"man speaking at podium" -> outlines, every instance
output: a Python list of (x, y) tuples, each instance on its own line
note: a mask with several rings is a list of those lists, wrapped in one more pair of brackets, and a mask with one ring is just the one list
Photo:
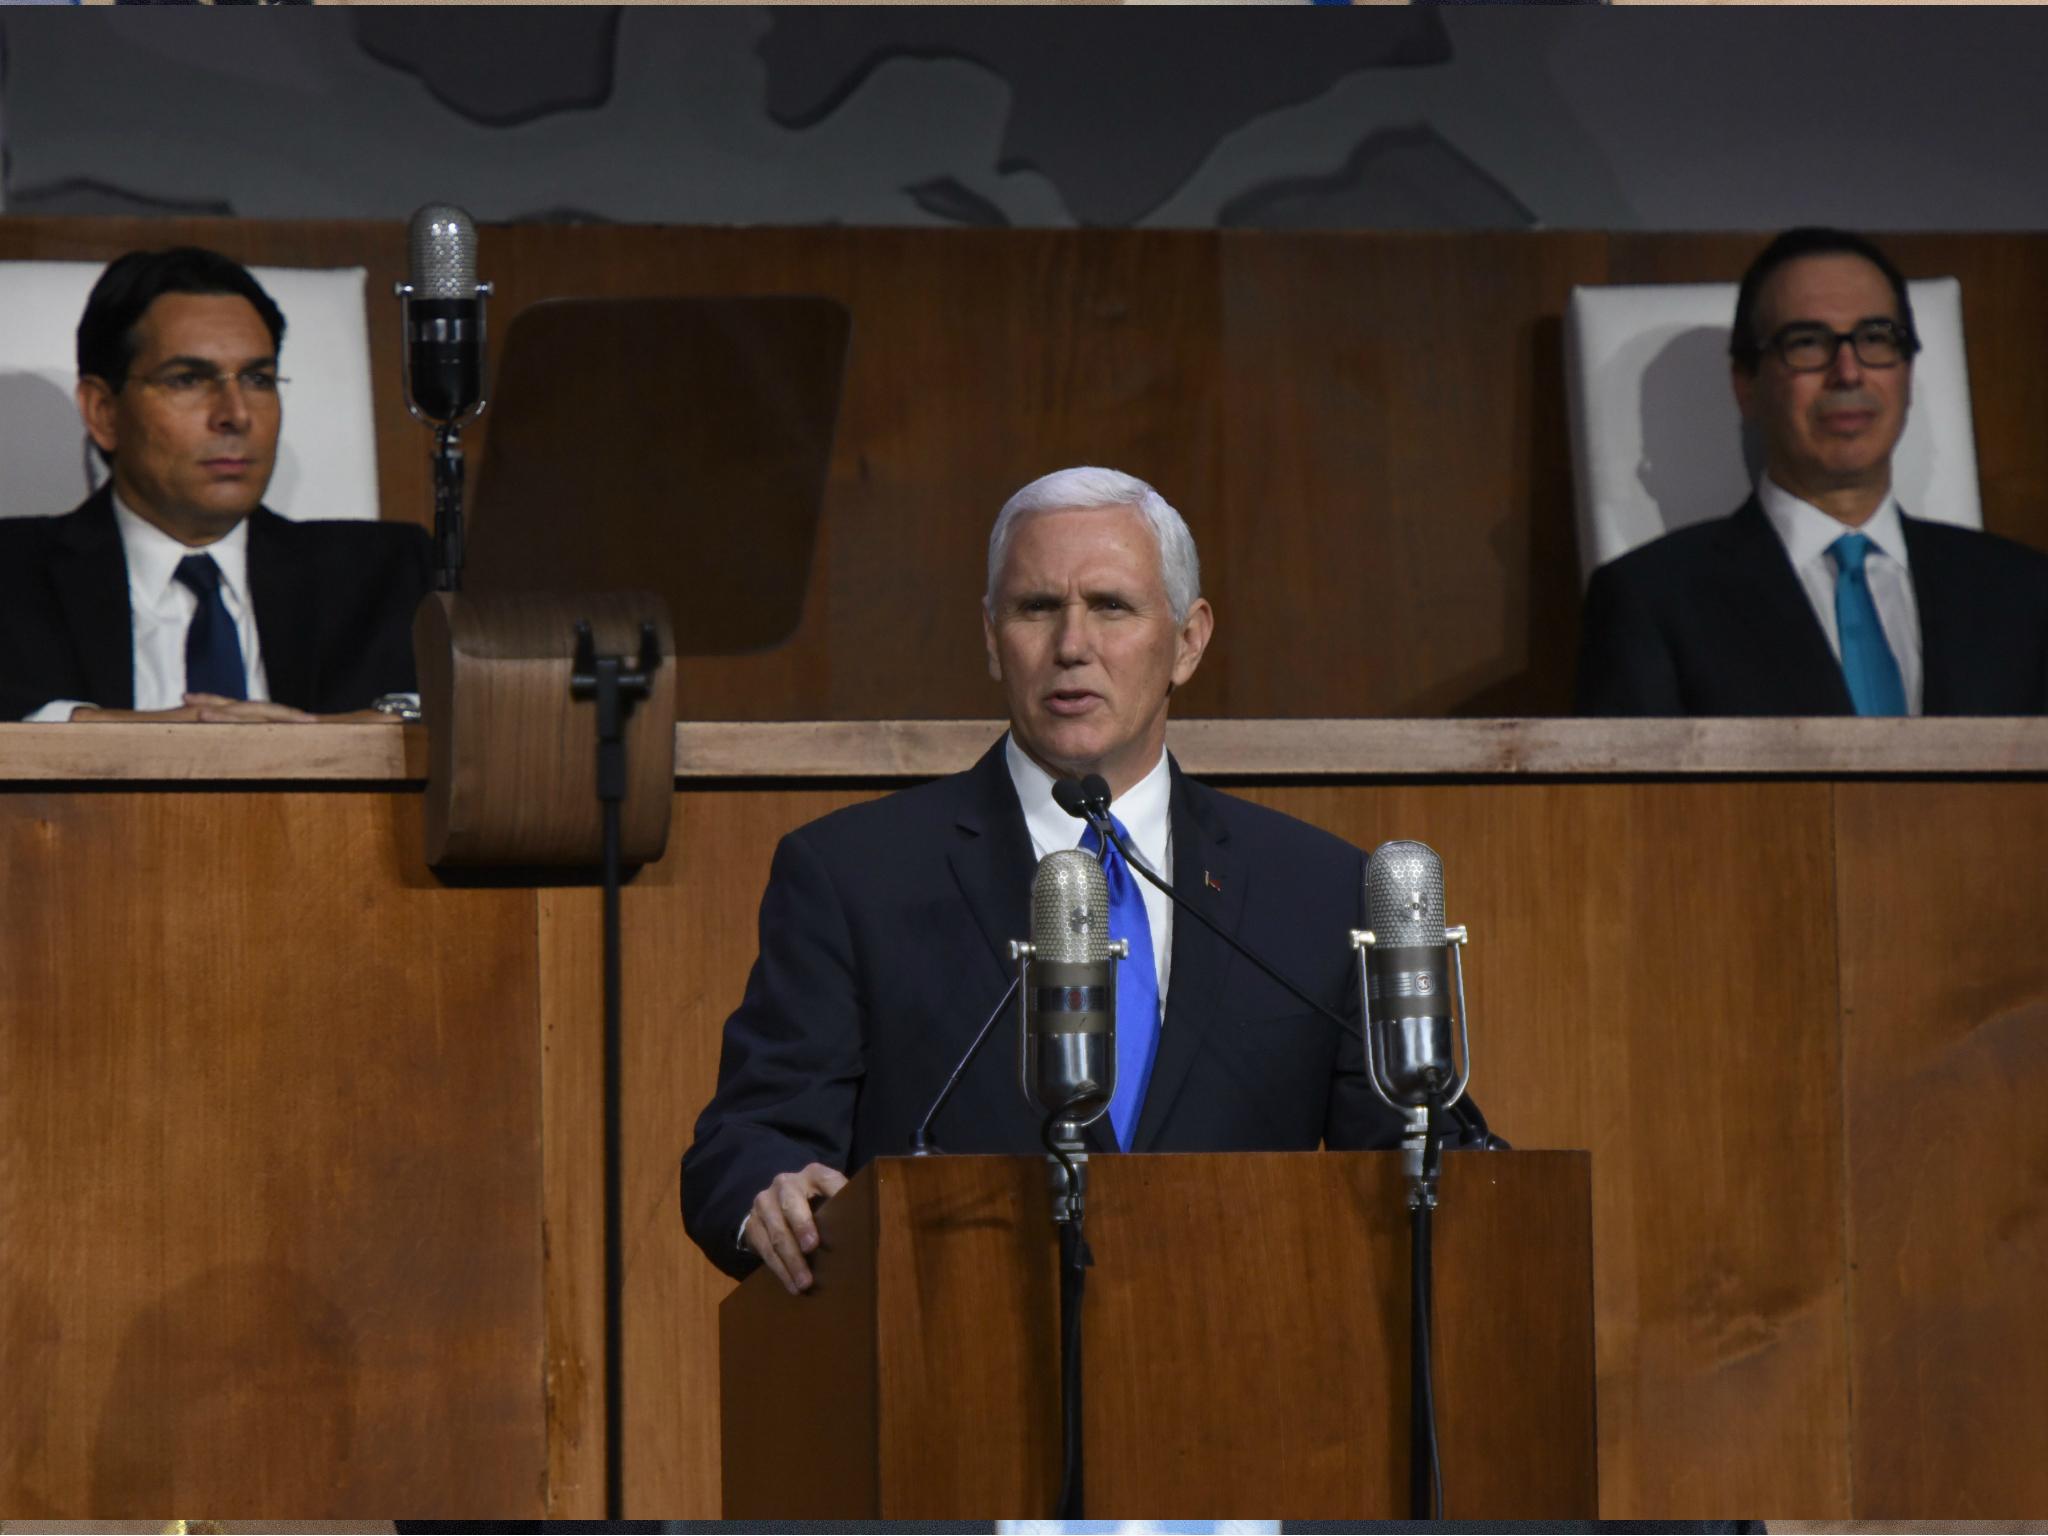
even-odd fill
[[(760, 916), (760, 951), (741, 1004), (726, 1024), (718, 1084), (683, 1161), (683, 1209), (688, 1232), (721, 1269), (743, 1276), (764, 1260), (792, 1292), (808, 1288), (817, 1236), (811, 1209), (873, 1157), (907, 1152), (911, 1134), (1012, 978), (1009, 941), (1026, 937), (1035, 862), (1056, 849), (1095, 845), (1092, 831), (1054, 803), (1055, 780), (1101, 774), (1133, 848), (1187, 900), (1335, 1013), (1357, 1018), (1349, 930), (1363, 926), (1363, 854), (1331, 834), (1185, 779), (1164, 748), (1170, 694), (1195, 674), (1214, 626), (1187, 525), (1149, 484), (1110, 469), (1075, 467), (1029, 483), (1002, 508), (991, 533), (983, 628), (990, 672), (1004, 689), (1010, 730), (968, 771), (833, 814), (789, 834), (776, 851)], [(1112, 851), (1110, 935), (1132, 941), (1118, 975), (1118, 1089), (1108, 1113), (1090, 1128), (1091, 1146), (1144, 1152), (1371, 1148), (1396, 1144), (1402, 1124), (1371, 1090), (1359, 1040), (1304, 1007), (1132, 874)], [(1022, 1096), (1013, 1021), (986, 1044), (932, 1130), (948, 1152), (1041, 1154), (1038, 1117)]]

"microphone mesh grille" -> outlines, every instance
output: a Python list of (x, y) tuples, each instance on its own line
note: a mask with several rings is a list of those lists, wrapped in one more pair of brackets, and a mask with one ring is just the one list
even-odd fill
[(469, 214), (455, 205), (431, 204), (418, 209), (411, 222), (409, 232), (410, 277), (417, 297), (428, 299), (475, 298), (476, 289), (476, 231)]
[(1384, 843), (1370, 855), (1365, 878), (1366, 923), (1381, 946), (1403, 947), (1445, 943), (1445, 906), (1442, 862), (1434, 850), (1424, 843), (1403, 840)]
[(1105, 875), (1096, 857), (1078, 848), (1049, 853), (1039, 864), (1032, 888), (1031, 940), (1037, 960), (1058, 963), (1093, 963), (1107, 960), (1109, 900)]

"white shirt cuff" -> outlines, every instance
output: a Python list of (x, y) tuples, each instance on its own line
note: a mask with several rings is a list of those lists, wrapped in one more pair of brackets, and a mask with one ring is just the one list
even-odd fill
[(70, 721), (75, 710), (82, 707), (91, 707), (88, 701), (58, 700), (47, 703), (23, 718), (23, 723), (61, 723)]

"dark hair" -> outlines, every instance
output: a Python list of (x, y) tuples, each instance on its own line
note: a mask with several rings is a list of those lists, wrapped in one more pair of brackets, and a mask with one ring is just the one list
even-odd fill
[(1791, 229), (1779, 234), (1752, 260), (1741, 281), (1729, 343), (1730, 356), (1747, 372), (1754, 372), (1761, 358), (1764, 339), (1755, 333), (1758, 296), (1766, 280), (1775, 270), (1795, 260), (1817, 255), (1851, 255), (1869, 262), (1885, 276), (1893, 291), (1898, 320), (1906, 334), (1903, 351), (1910, 360), (1920, 349), (1905, 278), (1887, 256), (1872, 242), (1858, 234), (1831, 228), (1810, 226)]
[(280, 350), (285, 327), (284, 314), (248, 270), (228, 257), (207, 249), (187, 246), (157, 251), (132, 251), (110, 263), (94, 285), (75, 335), (79, 376), (99, 377), (117, 392), (124, 384), (136, 352), (133, 330), (154, 300), (168, 293), (241, 296), (254, 307), (270, 333), (273, 350)]

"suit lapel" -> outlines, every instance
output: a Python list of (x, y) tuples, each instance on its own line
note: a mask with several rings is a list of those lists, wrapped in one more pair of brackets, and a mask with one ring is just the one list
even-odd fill
[(108, 485), (86, 501), (54, 536), (50, 576), (66, 629), (75, 641), (86, 699), (110, 709), (134, 707), (133, 638), (126, 563)]
[(1007, 949), (1011, 940), (1029, 936), (1029, 885), (1033, 866), (1030, 839), (1004, 757), (1004, 737), (992, 747), (961, 782), (961, 792), (948, 858), (953, 876), (996, 963), (1007, 978), (1015, 970)]
[(1781, 677), (1789, 702), (1805, 713), (1855, 713), (1840, 666), (1784, 547), (1754, 495), (1727, 522), (1728, 537), (1722, 545), (1723, 583), (1731, 606), (1746, 625), (1745, 634), (1757, 653), (1755, 660), (1769, 669), (1756, 675)]
[[(1184, 911), (1175, 912), (1166, 1008), (1157, 1055), (1134, 1139), (1133, 1151), (1150, 1150), (1157, 1142), (1177, 1096), (1222, 1014), (1223, 986), (1234, 957), (1224, 944)], [(1176, 762), (1172, 764), (1171, 807), (1173, 886), (1180, 899), (1206, 915), (1225, 933), (1236, 934), (1246, 895), (1243, 870), (1229, 845), (1228, 833), (1203, 799), (1206, 792), (1185, 780)]]
[(1905, 544), (1920, 632), (1923, 716), (1958, 710), (1970, 668), (1968, 627), (1952, 628), (1945, 620), (1971, 612), (1972, 595), (1968, 582), (1945, 560), (1942, 545), (1926, 536), (1924, 523), (1901, 512), (1900, 521)]
[(315, 575), (294, 548), (299, 530), (265, 508), (258, 508), (249, 519), (248, 556), (249, 581), (259, 643), (271, 699), (306, 709), (319, 708), (316, 650), (319, 626)]

